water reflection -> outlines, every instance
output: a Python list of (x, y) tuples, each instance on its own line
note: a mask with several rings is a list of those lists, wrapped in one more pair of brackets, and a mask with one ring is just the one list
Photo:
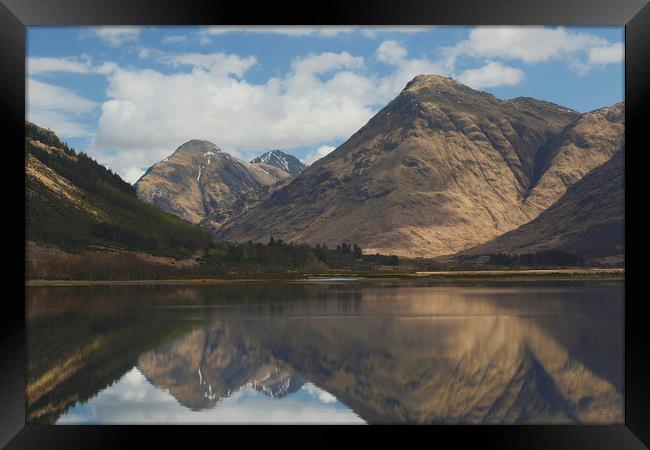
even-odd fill
[(28, 309), (28, 417), (34, 423), (178, 423), (271, 422), (472, 423), (619, 423), (623, 421), (623, 284), (547, 285), (433, 286), (415, 282), (368, 282), (340, 285), (269, 285), (190, 287), (39, 288), (30, 290)]
[(305, 423), (328, 424), (365, 423), (359, 417), (329, 394), (310, 383), (304, 383), (290, 395), (272, 398), (249, 385), (244, 386), (219, 401), (218, 407), (203, 409), (188, 409), (166, 390), (151, 384), (136, 366), (124, 375), (121, 379), (108, 389), (103, 391), (86, 403), (75, 406), (59, 419), (58, 424), (145, 424), (150, 423), (205, 424), (222, 423), (226, 424), (253, 423)]

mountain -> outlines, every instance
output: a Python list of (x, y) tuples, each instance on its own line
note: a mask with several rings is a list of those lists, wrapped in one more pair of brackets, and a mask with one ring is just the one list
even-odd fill
[(118, 176), (83, 153), (78, 153), (68, 147), (52, 132), (26, 121), (25, 155), (26, 241), (34, 243), (52, 245), (66, 250), (77, 251), (92, 248), (116, 248), (143, 251), (153, 254), (186, 257), (212, 242), (208, 231), (187, 223), (138, 199), (132, 186)]
[(620, 264), (624, 262), (624, 150), (620, 149), (609, 161), (593, 170), (569, 188), (558, 201), (532, 221), (489, 242), (461, 253), (459, 256), (475, 256), (500, 253), (510, 255), (533, 253), (550, 250), (559, 250), (598, 263)]
[(275, 150), (263, 153), (263, 154), (249, 162), (254, 163), (262, 163), (274, 166), (294, 176), (302, 172), (307, 166), (294, 156), (286, 154), (279, 150)]
[(218, 234), (227, 240), (266, 240), (271, 235), (289, 242), (324, 243), (335, 245), (343, 241), (358, 243), (365, 252), (430, 257), (449, 254), (483, 243), (532, 220), (563, 195), (567, 188), (590, 170), (606, 161), (621, 144), (623, 137), (623, 104), (584, 115), (556, 104), (525, 97), (502, 101), (487, 93), (474, 90), (449, 78), (431, 75), (421, 75), (414, 78), (400, 94), (336, 150), (316, 162), (264, 199), (226, 222)]
[(171, 156), (151, 166), (135, 185), (138, 197), (150, 204), (192, 223), (217, 227), (237, 212), (244, 208), (246, 200), (246, 194), (273, 184), (289, 177), (290, 173), (272, 164), (244, 162), (224, 152), (212, 142), (201, 140), (190, 140), (179, 147)]

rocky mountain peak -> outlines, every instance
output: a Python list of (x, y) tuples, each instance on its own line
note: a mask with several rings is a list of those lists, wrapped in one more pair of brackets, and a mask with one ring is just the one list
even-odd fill
[(195, 153), (199, 155), (204, 154), (208, 152), (223, 152), (220, 148), (212, 142), (205, 140), (192, 139), (179, 146), (174, 153)]
[(264, 153), (255, 159), (251, 160), (251, 164), (264, 164), (273, 166), (290, 174), (291, 175), (296, 175), (303, 171), (307, 166), (295, 157), (278, 150), (273, 150)]
[(405, 85), (404, 91), (417, 91), (423, 88), (428, 88), (437, 86), (442, 87), (444, 86), (449, 87), (462, 86), (452, 78), (434, 74), (422, 74), (416, 76), (409, 82)]

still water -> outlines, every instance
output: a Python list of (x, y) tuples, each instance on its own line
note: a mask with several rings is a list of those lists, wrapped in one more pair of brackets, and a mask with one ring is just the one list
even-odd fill
[(88, 424), (184, 423), (199, 424), (236, 423), (446, 423), (457, 424), (500, 423), (623, 423), (623, 283), (537, 282), (440, 284), (432, 281), (321, 280), (317, 282), (199, 285), (35, 287), (27, 289), (27, 423)]

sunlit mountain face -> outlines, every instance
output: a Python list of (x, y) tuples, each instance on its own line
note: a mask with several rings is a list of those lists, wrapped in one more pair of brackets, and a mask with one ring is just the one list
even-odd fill
[[(31, 341), (28, 372), (28, 422), (33, 423), (445, 423), (457, 424), (504, 423), (621, 423), (623, 419), (623, 284), (591, 284), (559, 283), (446, 286), (394, 281), (350, 283), (262, 285), (206, 287), (93, 288), (94, 308), (80, 308), (89, 291), (64, 288), (31, 289), (28, 312)], [(65, 327), (86, 337), (65, 342)], [(43, 343), (48, 336), (60, 342)]]

